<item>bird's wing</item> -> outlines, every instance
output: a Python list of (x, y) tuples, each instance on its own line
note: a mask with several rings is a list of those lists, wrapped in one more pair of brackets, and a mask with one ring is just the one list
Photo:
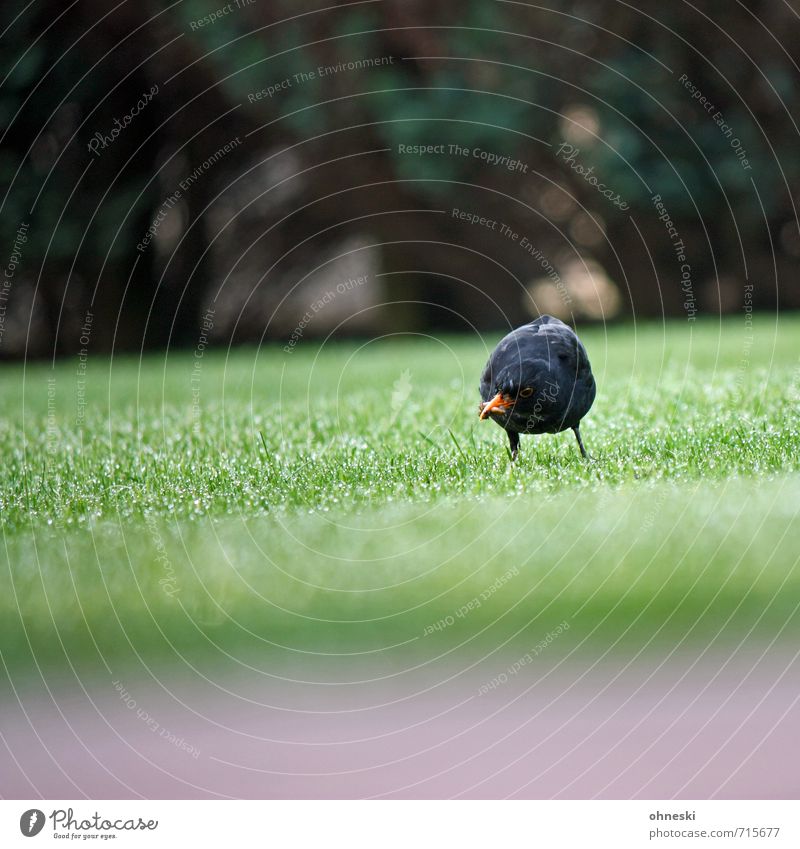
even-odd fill
[(493, 393), (494, 380), (501, 371), (517, 369), (531, 377), (538, 371), (546, 376), (554, 372), (562, 371), (577, 380), (592, 374), (585, 349), (572, 328), (558, 319), (548, 315), (543, 316), (513, 331), (503, 338), (492, 353), (481, 376), (480, 392), (483, 400), (489, 400)]
[(582, 344), (572, 329), (558, 320), (537, 327), (536, 339), (531, 344), (531, 348), (535, 349), (539, 358), (546, 357), (555, 365), (556, 360), (560, 361), (570, 371), (579, 372), (589, 367), (588, 358)]

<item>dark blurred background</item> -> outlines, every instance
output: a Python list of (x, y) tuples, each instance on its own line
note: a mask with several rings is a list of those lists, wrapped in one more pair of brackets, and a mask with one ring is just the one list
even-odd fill
[(616, 2), (549, 2), (543, 5), (483, 0), (371, 0), (367, 2), (234, 0), (227, 4), (33, 0), (27, 4), (5, 0), (0, 17), (1, 75), (0, 357), (47, 356), (101, 350), (195, 346), (202, 332), (211, 343), (305, 340), (323, 335), (500, 328), (548, 311), (576, 321), (672, 316), (686, 319), (752, 309), (800, 308), (795, 269), (800, 255), (797, 219), (800, 21), (797, 2)]

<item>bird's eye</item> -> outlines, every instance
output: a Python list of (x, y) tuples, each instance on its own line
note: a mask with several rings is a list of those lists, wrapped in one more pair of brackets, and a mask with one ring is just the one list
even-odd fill
[(531, 396), (534, 391), (532, 387), (525, 387), (519, 392), (520, 397), (526, 398)]

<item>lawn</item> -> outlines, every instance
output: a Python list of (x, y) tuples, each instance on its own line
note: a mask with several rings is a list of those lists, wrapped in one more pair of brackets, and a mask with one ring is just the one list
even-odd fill
[(752, 328), (741, 319), (581, 328), (598, 382), (598, 399), (581, 429), (592, 461), (582, 461), (571, 433), (523, 438), (520, 460), (511, 465), (501, 429), (477, 418), (477, 381), (488, 352), (500, 337), (403, 337), (364, 342), (304, 343), (288, 354), (279, 347), (177, 353), (108, 359), (90, 354), (84, 372), (77, 363), (4, 365), (0, 371), (2, 466), (0, 473), (0, 649), (8, 666), (70, 662), (88, 669), (133, 654), (148, 662), (179, 657), (199, 663), (232, 655), (256, 665), (273, 656), (363, 655), (387, 666), (409, 657), (443, 664), (500, 646), (546, 642), (562, 651), (605, 651), (623, 643), (645, 647), (661, 642), (796, 639), (800, 593), (800, 461), (798, 317), (755, 316)]

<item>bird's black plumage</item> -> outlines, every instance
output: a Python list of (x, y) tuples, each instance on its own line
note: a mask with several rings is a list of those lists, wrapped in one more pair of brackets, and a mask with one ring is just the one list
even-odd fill
[(544, 315), (530, 323), (518, 328), (503, 338), (492, 353), (483, 371), (480, 383), (481, 419), (489, 415), (508, 433), (513, 457), (517, 454), (520, 434), (554, 433), (569, 429), (575, 432), (582, 455), (587, 457), (579, 431), (580, 422), (592, 406), (596, 393), (596, 385), (584, 346), (571, 328), (558, 319), (548, 315)]

